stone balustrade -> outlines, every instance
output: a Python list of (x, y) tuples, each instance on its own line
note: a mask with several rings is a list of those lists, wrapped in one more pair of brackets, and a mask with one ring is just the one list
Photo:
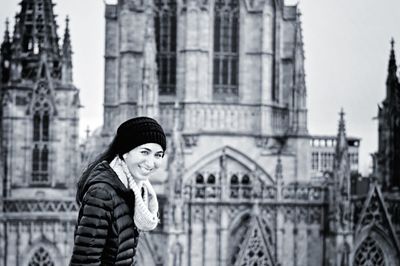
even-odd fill
[(255, 186), (251, 185), (244, 185), (240, 184), (236, 185), (228, 185), (223, 190), (220, 185), (210, 184), (193, 184), (191, 185), (186, 185), (184, 189), (184, 196), (187, 200), (198, 201), (233, 201), (231, 202), (240, 201), (252, 201), (256, 200), (269, 202), (270, 201), (276, 201), (279, 195), (280, 199), (280, 202), (287, 203), (324, 203), (327, 199), (327, 191), (326, 187), (310, 185), (285, 185), (281, 187), (278, 195), (278, 187), (273, 185), (259, 185)]
[[(242, 134), (257, 135), (261, 133), (261, 119), (266, 119), (271, 122), (268, 128), (274, 131), (269, 134), (283, 134), (287, 133), (290, 124), (289, 115), (289, 111), (287, 108), (275, 107), (268, 107), (262, 112), (267, 112), (267, 115), (261, 115), (261, 109), (260, 105), (241, 104), (207, 103), (186, 103), (181, 106), (181, 117), (184, 122), (184, 132), (192, 133), (209, 132), (221, 132), (227, 134)], [(160, 104), (160, 121), (167, 132), (173, 129), (174, 104)]]
[(77, 204), (74, 199), (59, 200), (39, 199), (5, 199), (3, 203), (4, 213), (42, 213), (76, 212), (79, 208)]

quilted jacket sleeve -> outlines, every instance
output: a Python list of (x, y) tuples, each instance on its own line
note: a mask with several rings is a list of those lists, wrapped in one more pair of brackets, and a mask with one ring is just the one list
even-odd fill
[(78, 265), (101, 265), (101, 257), (106, 243), (109, 226), (111, 222), (112, 212), (112, 199), (110, 194), (103, 188), (91, 187), (84, 196), (79, 212), (74, 238), (74, 243), (73, 252), (70, 263), (71, 266)]

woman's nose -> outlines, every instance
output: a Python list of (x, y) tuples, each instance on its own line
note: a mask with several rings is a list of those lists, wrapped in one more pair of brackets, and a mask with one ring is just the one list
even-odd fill
[(146, 159), (146, 166), (149, 168), (154, 168), (155, 166), (155, 162), (153, 158), (151, 157), (153, 156), (148, 156)]

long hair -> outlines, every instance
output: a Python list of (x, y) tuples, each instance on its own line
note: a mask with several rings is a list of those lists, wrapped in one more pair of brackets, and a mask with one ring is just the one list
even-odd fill
[(88, 165), (84, 171), (83, 172), (77, 184), (77, 188), (76, 201), (79, 205), (81, 204), (81, 200), (83, 197), (83, 192), (84, 186), (90, 174), (96, 165), (103, 161), (107, 161), (109, 164), (117, 155), (121, 156), (120, 152), (118, 148), (119, 146), (118, 139), (118, 135), (115, 135), (115, 136), (110, 144), (106, 150), (98, 156), (90, 163)]

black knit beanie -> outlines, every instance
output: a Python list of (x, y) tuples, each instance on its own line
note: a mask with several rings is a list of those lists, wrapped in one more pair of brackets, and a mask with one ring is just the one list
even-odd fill
[(122, 155), (130, 151), (136, 147), (146, 143), (156, 143), (160, 145), (165, 152), (166, 148), (166, 137), (164, 132), (162, 128), (157, 121), (151, 118), (147, 117), (137, 117), (128, 120), (122, 123), (118, 128), (117, 132), (118, 146), (119, 154)]

